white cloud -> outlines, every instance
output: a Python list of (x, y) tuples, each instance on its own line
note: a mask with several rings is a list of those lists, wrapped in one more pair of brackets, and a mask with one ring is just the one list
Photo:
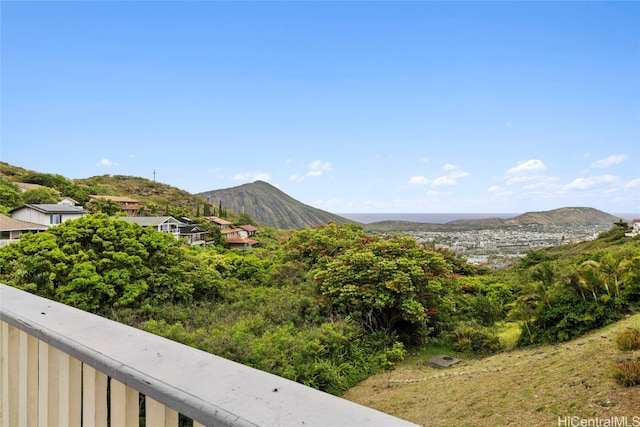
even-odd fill
[(469, 173), (464, 171), (455, 171), (450, 174), (449, 173), (449, 177), (455, 179), (459, 178), (463, 178), (469, 176)]
[(429, 184), (433, 187), (448, 185), (457, 185), (457, 179), (462, 178), (469, 176), (468, 172), (460, 170), (458, 166), (449, 163), (445, 163), (442, 168), (445, 170), (451, 172), (446, 175), (439, 177), (434, 180), (432, 180), (423, 176), (414, 176), (410, 178), (409, 183), (411, 185), (424, 185)]
[(306, 166), (309, 169), (305, 175), (309, 177), (315, 177), (323, 175), (324, 172), (332, 171), (332, 166), (330, 162), (323, 162), (319, 160), (315, 161), (310, 163)]
[(522, 175), (516, 176), (507, 180), (507, 185), (511, 185), (519, 183), (532, 181), (535, 180), (542, 180), (545, 178), (544, 175), (537, 174), (535, 175)]
[(435, 187), (435, 186), (450, 185), (454, 185), (458, 182), (454, 179), (448, 176), (443, 176), (434, 180), (431, 185)]
[(640, 189), (640, 178), (637, 178), (631, 181), (630, 181), (624, 185), (624, 188), (633, 188)]
[(610, 175), (601, 175), (603, 176), (589, 177), (586, 178), (582, 177), (574, 179), (571, 183), (566, 186), (566, 189), (587, 189), (595, 186), (599, 184), (608, 183), (614, 183), (620, 180), (618, 177)]
[(427, 163), (429, 162), (429, 158), (426, 156), (424, 156), (420, 158), (420, 162)]
[(267, 182), (271, 180), (271, 178), (269, 174), (264, 172), (259, 171), (254, 173), (253, 178), (254, 181), (258, 180)]
[(233, 176), (233, 179), (239, 181), (251, 181), (251, 182), (260, 180), (261, 181), (265, 181), (267, 182), (271, 180), (270, 174), (260, 171), (251, 172), (237, 173)]
[(627, 159), (627, 155), (622, 154), (620, 155), (612, 155), (606, 158), (595, 161), (591, 165), (592, 168), (605, 168), (617, 164), (624, 162)]
[(304, 176), (303, 176), (296, 174), (292, 174), (289, 178), (290, 181), (296, 182), (300, 182), (304, 181)]
[(102, 167), (108, 167), (117, 166), (117, 163), (113, 162), (106, 158), (102, 158), (97, 164), (97, 166)]
[(249, 180), (250, 174), (248, 173), (236, 173), (233, 177), (234, 180), (241, 181), (245, 181)]
[(431, 181), (430, 180), (423, 176), (414, 176), (410, 178), (409, 183), (411, 185), (425, 185), (429, 183)]
[(310, 170), (315, 171), (330, 171), (332, 170), (332, 166), (330, 162), (323, 162), (319, 160), (317, 160), (308, 164), (307, 166)]
[(525, 174), (534, 171), (539, 171), (546, 170), (546, 167), (542, 161), (537, 159), (533, 159), (523, 162), (519, 162), (518, 165), (510, 169), (506, 173), (509, 175), (514, 175)]
[(496, 196), (507, 196), (512, 194), (512, 192), (500, 186), (495, 185), (490, 187), (487, 191), (492, 194)]

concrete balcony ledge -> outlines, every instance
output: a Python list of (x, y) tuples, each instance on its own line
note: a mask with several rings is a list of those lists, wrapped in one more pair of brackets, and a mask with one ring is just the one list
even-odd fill
[(277, 376), (248, 367), (149, 333), (98, 316), (0, 284), (0, 320), (58, 349), (85, 364), (192, 419), (206, 426), (390, 426), (409, 426), (414, 424)]

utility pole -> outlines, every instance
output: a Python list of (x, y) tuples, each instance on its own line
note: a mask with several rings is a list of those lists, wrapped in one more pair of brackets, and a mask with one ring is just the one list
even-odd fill
[(156, 171), (154, 168), (153, 173), (153, 180), (155, 184), (156, 181)]

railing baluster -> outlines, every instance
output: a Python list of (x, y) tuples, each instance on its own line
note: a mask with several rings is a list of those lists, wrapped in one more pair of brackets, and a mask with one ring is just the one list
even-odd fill
[(20, 330), (20, 348), (19, 375), (21, 380), (19, 401), (25, 403), (20, 406), (20, 415), (19, 426), (30, 427), (34, 427), (37, 425), (38, 395), (38, 340), (34, 337)]
[(12, 373), (19, 372), (20, 346), (20, 331), (13, 326), (9, 325), (3, 332), (3, 365), (6, 366), (3, 378), (3, 407), (2, 411), (3, 415), (3, 426), (9, 427), (18, 426), (20, 417), (20, 393), (22, 388), (26, 389), (26, 385), (23, 386), (23, 382), (19, 376)]
[(26, 408), (27, 413), (26, 426), (29, 427), (36, 427), (38, 424), (38, 352), (39, 340), (35, 337), (24, 332), (21, 333), (25, 336), (27, 356), (24, 361), (27, 380), (27, 390), (26, 395), (27, 399)]
[(119, 427), (138, 427), (139, 421), (139, 405), (138, 407), (139, 392), (112, 378), (110, 382), (110, 405), (111, 425)]
[(145, 410), (146, 427), (177, 427), (178, 425), (179, 417), (178, 412), (147, 396), (145, 398)]
[(84, 364), (82, 368), (83, 381), (82, 388), (83, 410), (82, 414), (83, 420), (83, 426), (98, 427), (107, 427), (107, 384), (108, 380), (107, 376), (88, 365)]
[(38, 427), (51, 427), (57, 425), (58, 419), (59, 396), (58, 393), (58, 358), (59, 350), (41, 341), (39, 343), (38, 376)]
[(58, 402), (58, 426), (65, 426), (69, 425), (71, 421), (69, 416), (70, 396), (70, 384), (69, 380), (70, 376), (70, 359), (68, 354), (61, 352), (58, 356), (58, 391), (59, 395)]
[(68, 376), (64, 379), (67, 383), (67, 396), (68, 404), (66, 408), (67, 412), (68, 427), (81, 427), (82, 425), (81, 415), (82, 407), (82, 365), (80, 361), (63, 353), (67, 356), (64, 362), (65, 366), (61, 368), (68, 372)]

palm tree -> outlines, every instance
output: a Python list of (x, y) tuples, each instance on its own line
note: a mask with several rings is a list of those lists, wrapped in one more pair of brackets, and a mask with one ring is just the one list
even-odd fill
[(598, 291), (604, 287), (608, 295), (610, 295), (609, 289), (604, 274), (602, 273), (600, 263), (592, 260), (586, 260), (578, 268), (578, 280), (581, 286), (582, 286), (590, 291), (594, 299), (596, 306), (598, 305)]

